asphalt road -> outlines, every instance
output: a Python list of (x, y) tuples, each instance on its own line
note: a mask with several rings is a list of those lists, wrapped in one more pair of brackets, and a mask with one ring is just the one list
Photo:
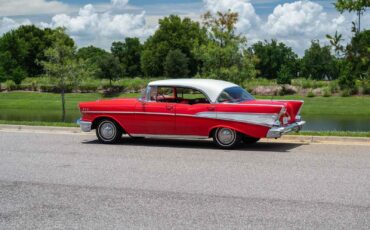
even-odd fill
[(14, 132), (0, 131), (0, 229), (370, 229), (370, 145), (352, 145), (348, 143), (316, 144), (281, 143), (259, 143), (234, 150), (220, 150), (214, 147), (210, 141), (166, 140), (143, 139), (135, 141), (125, 138), (117, 145), (104, 145), (97, 143), (94, 135)]

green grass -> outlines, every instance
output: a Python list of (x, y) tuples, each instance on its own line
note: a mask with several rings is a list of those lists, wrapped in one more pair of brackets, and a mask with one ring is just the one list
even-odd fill
[(302, 132), (289, 134), (290, 135), (294, 135), (313, 136), (336, 136), (345, 137), (343, 136), (352, 137), (370, 137), (370, 132), (360, 132), (342, 131), (300, 131)]
[[(56, 121), (61, 120), (61, 99), (60, 94), (31, 92), (11, 92), (7, 93), (0, 93), (0, 120), (15, 120), (20, 121), (24, 120), (31, 121)], [(95, 93), (77, 94), (79, 93), (71, 93), (65, 95), (66, 101), (66, 109), (67, 121), (74, 122), (80, 115), (79, 109), (77, 107), (79, 102), (88, 101), (94, 101), (98, 99), (108, 99), (101, 94)], [(118, 97), (138, 97), (140, 94), (132, 93), (134, 94), (115, 95)]]
[(301, 112), (302, 116), (327, 116), (331, 115), (338, 116), (370, 116), (370, 96), (363, 96), (341, 97), (334, 96), (332, 97), (304, 97), (296, 95), (292, 95), (288, 96), (273, 96), (275, 97), (267, 96), (259, 96), (256, 98), (265, 99), (273, 99), (296, 100), (304, 100), (304, 104)]
[(11, 125), (19, 125), (36, 126), (47, 126), (64, 127), (79, 127), (76, 123), (66, 122), (50, 122), (32, 121), (14, 121), (0, 120), (0, 124)]

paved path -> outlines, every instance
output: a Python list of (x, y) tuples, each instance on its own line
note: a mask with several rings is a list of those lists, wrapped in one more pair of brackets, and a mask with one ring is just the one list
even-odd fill
[(343, 143), (319, 144), (263, 142), (233, 150), (220, 150), (214, 147), (210, 141), (164, 140), (147, 139), (134, 141), (124, 137), (122, 143), (117, 145), (104, 145), (97, 143), (94, 135), (64, 133), (0, 131), (0, 229), (206, 229), (370, 229), (370, 145), (366, 143), (359, 144)]

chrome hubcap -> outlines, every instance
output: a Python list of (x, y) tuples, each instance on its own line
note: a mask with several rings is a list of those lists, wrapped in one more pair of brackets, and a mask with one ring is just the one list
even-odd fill
[(107, 123), (103, 123), (100, 127), (100, 133), (103, 139), (108, 140), (113, 139), (115, 135), (116, 131), (115, 125), (110, 122), (105, 122)]
[(217, 136), (220, 143), (221, 141), (221, 144), (227, 145), (232, 143), (234, 141), (235, 137), (235, 132), (231, 130), (226, 128), (223, 128), (218, 131)]

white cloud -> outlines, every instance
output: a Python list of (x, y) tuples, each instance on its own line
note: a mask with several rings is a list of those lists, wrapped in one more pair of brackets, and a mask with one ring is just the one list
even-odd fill
[(31, 23), (31, 21), (27, 19), (25, 20), (20, 21), (16, 21), (12, 19), (7, 17), (2, 17), (4, 18), (0, 18), (0, 36), (4, 33), (5, 33), (22, 25), (32, 24)]
[(59, 1), (35, 0), (29, 1), (31, 0), (0, 0), (0, 16), (9, 16), (30, 15), (53, 14), (70, 11), (71, 7)]
[(261, 30), (265, 33), (266, 37), (273, 38), (284, 42), (288, 45), (292, 46), (299, 54), (303, 54), (304, 49), (308, 48), (311, 40), (316, 39), (326, 42), (325, 35), (335, 33), (335, 31), (346, 34), (349, 30), (348, 26), (350, 21), (345, 16), (337, 14), (332, 15), (328, 15), (320, 4), (309, 1), (298, 1), (291, 3), (287, 3), (276, 6), (272, 13), (268, 17), (266, 22)]
[(298, 1), (291, 3), (286, 3), (282, 5), (278, 5), (274, 10), (273, 13), (268, 16), (268, 20), (264, 27), (265, 31), (274, 36), (284, 37), (288, 37), (292, 35), (298, 35), (308, 37), (314, 37), (322, 35), (322, 34), (334, 31), (343, 24), (345, 20), (344, 16), (340, 15), (340, 16), (331, 20), (328, 17), (327, 13), (323, 11), (323, 7), (316, 3), (308, 1)]
[(260, 19), (258, 15), (257, 15), (253, 6), (248, 0), (203, 0), (206, 10), (214, 14), (218, 11), (223, 12), (230, 10), (233, 12), (237, 12), (239, 16), (239, 20), (236, 26), (238, 32), (245, 33), (249, 31), (254, 27), (258, 27), (260, 23)]
[(129, 1), (130, 0), (111, 0), (112, 5), (115, 7), (122, 8), (126, 7)]
[[(154, 32), (155, 27), (151, 27), (146, 24), (145, 16), (145, 12), (134, 14), (127, 13), (115, 14), (111, 9), (101, 12), (97, 12), (93, 5), (89, 4), (81, 8), (76, 16), (72, 16), (65, 14), (60, 14), (56, 15), (52, 18), (51, 23), (43, 23), (43, 27), (65, 27), (68, 33), (76, 39), (79, 45), (86, 45), (91, 44), (103, 46), (103, 48), (109, 48), (113, 40), (122, 39), (126, 37), (133, 37), (146, 38)], [(127, 1), (117, 0), (112, 2), (112, 7), (116, 4), (120, 4), (120, 6), (127, 5)]]

